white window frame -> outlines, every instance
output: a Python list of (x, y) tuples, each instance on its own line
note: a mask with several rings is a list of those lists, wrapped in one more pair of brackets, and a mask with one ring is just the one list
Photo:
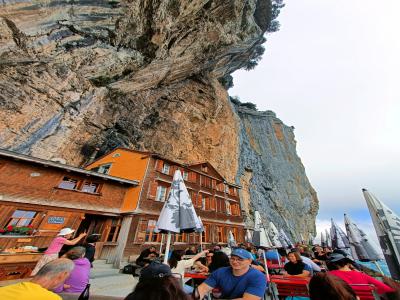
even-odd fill
[(170, 167), (170, 165), (168, 163), (164, 162), (162, 170), (162, 173), (165, 174), (169, 175)]
[(231, 206), (229, 201), (225, 200), (226, 210), (227, 215), (231, 215)]
[(164, 185), (160, 185), (158, 186), (157, 187), (157, 191), (155, 200), (161, 202), (165, 202), (166, 198), (167, 191), (167, 187), (163, 186)]
[[(113, 163), (108, 163), (106, 164), (101, 165), (98, 167), (98, 171), (96, 172), (103, 174), (109, 174), (112, 164)], [(108, 167), (107, 171), (103, 170), (107, 167)]]

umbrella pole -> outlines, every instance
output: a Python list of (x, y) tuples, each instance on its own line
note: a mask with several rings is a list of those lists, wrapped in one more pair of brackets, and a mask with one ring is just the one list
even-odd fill
[(277, 255), (279, 267), (281, 267), (281, 262), (280, 255), (276, 247), (275, 250)]
[[(264, 263), (265, 265), (266, 277), (268, 288), (269, 293), (271, 294), (271, 290), (270, 279), (268, 267), (266, 258), (265, 254), (265, 250), (264, 249), (262, 250)], [(275, 296), (274, 297), (275, 299)]]
[(165, 234), (161, 233), (161, 237), (160, 248), (159, 252), (161, 256), (162, 250), (164, 239), (164, 235)]
[(200, 232), (200, 249), (201, 253), (203, 251), (202, 238), (202, 234), (204, 233)]
[(375, 259), (373, 262), (378, 269), (380, 273), (384, 276), (384, 275), (383, 271)]
[(166, 264), (168, 264), (168, 257), (170, 248), (171, 238), (171, 232), (168, 232), (167, 240), (166, 244), (166, 248), (165, 252), (164, 259), (163, 263)]

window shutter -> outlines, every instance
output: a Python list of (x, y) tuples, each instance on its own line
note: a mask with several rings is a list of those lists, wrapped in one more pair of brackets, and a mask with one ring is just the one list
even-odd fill
[(157, 182), (154, 181), (150, 183), (148, 197), (154, 199), (155, 199), (157, 191), (157, 186), (158, 186)]
[(205, 210), (210, 210), (210, 198), (207, 196), (205, 200)]
[(156, 164), (156, 170), (160, 172), (162, 172), (163, 166), (163, 161), (159, 159), (157, 159)]
[(216, 202), (215, 198), (211, 198), (211, 210), (215, 211), (216, 209)]

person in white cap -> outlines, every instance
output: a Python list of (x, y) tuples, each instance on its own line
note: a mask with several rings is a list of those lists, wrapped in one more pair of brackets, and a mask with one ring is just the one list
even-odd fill
[(31, 274), (31, 276), (35, 276), (40, 269), (47, 263), (58, 258), (61, 248), (65, 245), (74, 245), (78, 243), (82, 238), (86, 236), (86, 233), (81, 233), (77, 238), (70, 240), (72, 234), (75, 230), (68, 228), (63, 228), (52, 241), (42, 257), (41, 257)]

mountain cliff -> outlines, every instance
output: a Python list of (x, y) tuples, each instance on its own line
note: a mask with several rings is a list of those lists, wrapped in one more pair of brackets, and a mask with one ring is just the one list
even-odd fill
[[(275, 19), (281, 5), (280, 0), (127, 0), (123, 1), (113, 0), (3, 0), (0, 4), (0, 141), (1, 147), (43, 158), (63, 158), (70, 164), (79, 165), (85, 162), (97, 147), (100, 155), (118, 146), (154, 151), (181, 162), (208, 160), (229, 180), (253, 185), (264, 184), (273, 191), (263, 191), (260, 187), (245, 193), (254, 208), (263, 208), (264, 216), (274, 216), (272, 220), (296, 233), (313, 231), (316, 208), (316, 198), (310, 187), (299, 160), (295, 154), (293, 135), (282, 125), (285, 140), (275, 144), (270, 141), (276, 132), (270, 131), (271, 136), (251, 122), (251, 116), (232, 106), (222, 82), (227, 82), (230, 73), (240, 68), (252, 69), (263, 53), (264, 33), (276, 30), (277, 26)], [(289, 212), (294, 208), (311, 214), (305, 223)], [(271, 152), (274, 146), (284, 146), (288, 144), (287, 153), (277, 148), (276, 156)], [(278, 214), (293, 219), (285, 223), (279, 222)], [(270, 120), (257, 125), (273, 126)], [(262, 165), (253, 167), (252, 162)], [(276, 213), (268, 212), (275, 208)]]

